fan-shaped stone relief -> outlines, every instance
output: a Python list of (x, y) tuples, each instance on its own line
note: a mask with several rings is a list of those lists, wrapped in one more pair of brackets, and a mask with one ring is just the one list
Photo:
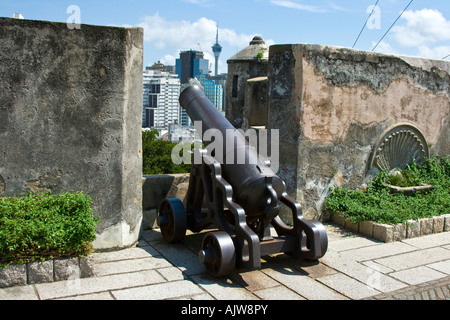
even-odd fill
[(381, 171), (384, 170), (390, 171), (394, 169), (398, 169), (402, 170), (414, 161), (418, 164), (423, 163), (426, 158), (430, 156), (428, 146), (426, 139), (420, 130), (411, 124), (401, 123), (390, 128), (383, 133), (376, 143), (373, 150), (370, 164), (369, 165), (369, 170), (375, 168)]

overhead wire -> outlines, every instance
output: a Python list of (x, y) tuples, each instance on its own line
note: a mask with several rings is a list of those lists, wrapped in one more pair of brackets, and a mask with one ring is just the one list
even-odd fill
[(450, 57), (450, 54), (448, 55), (441, 59), (444, 60)]
[(415, 0), (411, 0), (405, 8), (394, 22), (386, 32), (383, 36), (374, 47), (372, 50), (372, 53), (375, 50), (385, 37), (390, 31), (398, 21), (403, 15), (412, 3)]
[(361, 36), (370, 18), (371, 18), (375, 11), (375, 9), (377, 6), (380, 0), (377, 0), (374, 6), (373, 7), (372, 11), (365, 22), (359, 34), (352, 47), (353, 49)]

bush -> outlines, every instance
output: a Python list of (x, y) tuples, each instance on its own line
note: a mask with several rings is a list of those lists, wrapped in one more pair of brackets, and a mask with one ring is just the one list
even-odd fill
[[(373, 221), (381, 223), (390, 224), (403, 223), (411, 219), (427, 218), (450, 213), (450, 157), (443, 159), (435, 158), (427, 160), (425, 164), (421, 166), (414, 164), (401, 172), (402, 177), (407, 177), (407, 184), (410, 185), (412, 180), (416, 183), (421, 183), (433, 185), (434, 189), (430, 191), (417, 192), (412, 195), (408, 195), (401, 193), (391, 193), (385, 183), (390, 183), (397, 182), (386, 172), (382, 172), (373, 179), (368, 188), (367, 192), (342, 188), (335, 188), (331, 190), (331, 194), (325, 201), (325, 207), (333, 212), (342, 212), (354, 223), (366, 221)], [(396, 181), (400, 183), (404, 183), (404, 181)]]
[(31, 193), (24, 197), (8, 197), (0, 198), (0, 268), (12, 263), (19, 264), (42, 260), (64, 257), (79, 257), (84, 256), (92, 252), (92, 243), (95, 239), (95, 228), (98, 222), (94, 217), (91, 206), (92, 202), (91, 198), (80, 193), (75, 194), (67, 193), (55, 195), (48, 194), (37, 196)]

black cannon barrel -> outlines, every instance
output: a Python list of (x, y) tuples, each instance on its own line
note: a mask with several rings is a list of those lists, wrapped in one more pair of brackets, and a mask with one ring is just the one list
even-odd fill
[[(263, 158), (259, 155), (254, 147), (250, 146), (245, 137), (237, 130), (230, 123), (214, 106), (205, 95), (200, 87), (196, 85), (191, 85), (182, 91), (180, 95), (180, 104), (187, 112), (193, 122), (201, 121), (202, 125), (202, 138), (206, 131), (212, 129), (216, 130), (222, 134), (223, 142), (223, 153), (222, 175), (230, 184), (233, 188), (233, 197), (238, 204), (243, 207), (247, 215), (257, 216), (262, 214), (268, 210), (273, 210), (281, 196), (284, 189), (284, 185), (282, 181), (271, 169)], [(245, 163), (240, 165), (237, 161), (237, 157), (238, 153), (245, 154)], [(234, 132), (231, 136), (236, 140), (232, 143), (226, 141), (230, 131)], [(233, 152), (232, 163), (227, 163), (226, 159), (232, 158), (226, 156)], [(207, 146), (210, 141), (203, 141)]]

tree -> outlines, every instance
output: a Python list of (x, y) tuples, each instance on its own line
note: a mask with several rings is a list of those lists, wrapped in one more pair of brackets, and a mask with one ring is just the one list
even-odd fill
[(172, 162), (171, 155), (172, 149), (177, 145), (169, 141), (165, 141), (157, 138), (158, 134), (158, 130), (154, 130), (150, 131), (143, 131), (142, 134), (143, 162), (143, 175), (160, 174), (188, 173), (190, 170), (190, 164), (185, 164), (177, 165)]

